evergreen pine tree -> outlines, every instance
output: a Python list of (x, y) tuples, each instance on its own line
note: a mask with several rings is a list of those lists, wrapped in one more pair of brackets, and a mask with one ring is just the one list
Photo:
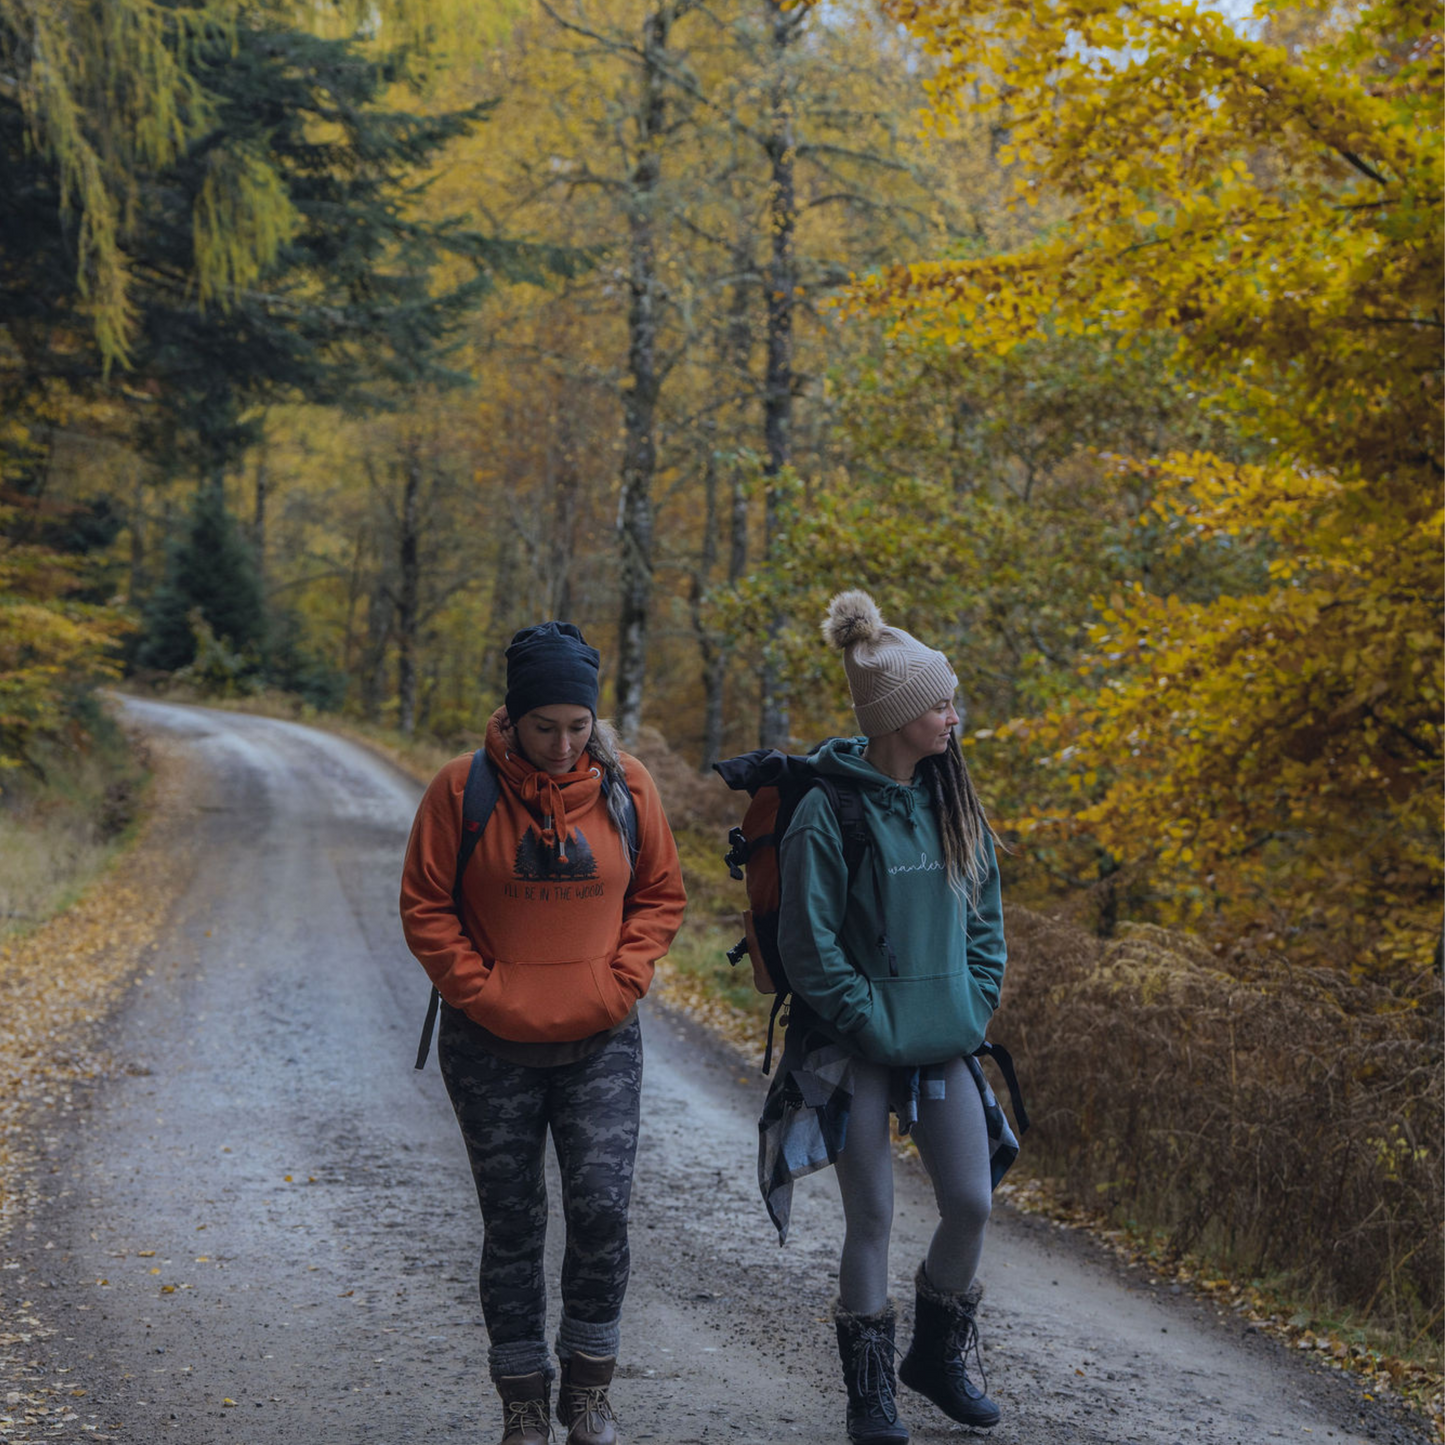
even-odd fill
[[(143, 187), (143, 219), (132, 248), (143, 303), (132, 369), (159, 382), (148, 414), (154, 448), (203, 478), (218, 479), (257, 438), (265, 404), (300, 400), (371, 407), (395, 404), (399, 387), (462, 381), (444, 360), (451, 336), (475, 305), (493, 269), (509, 264), (515, 249), (467, 230), (456, 217), (436, 222), (410, 214), (414, 176), (432, 165), (443, 146), (481, 122), (485, 106), (424, 117), (383, 105), (394, 66), (364, 53), (350, 40), (324, 39), (298, 31), (242, 25), (231, 42), (203, 51), (197, 74), (218, 105), (218, 129)], [(235, 294), (206, 301), (180, 279), (197, 274), (202, 248), (224, 245), (228, 194), (257, 154), (279, 178), (277, 225), (287, 222), (288, 236), (255, 284)], [(436, 285), (438, 264), (459, 255), (476, 263), (452, 284)], [(197, 215), (217, 218), (212, 230), (193, 224)]]
[(135, 661), (141, 667), (172, 671), (192, 662), (196, 645), (189, 615), (197, 608), (216, 635), (237, 652), (254, 651), (258, 659), (265, 640), (265, 615), (258, 578), (250, 551), (226, 508), (220, 488), (206, 485), (197, 490), (185, 535), (169, 552), (165, 577), (145, 609), (143, 633)]
[(533, 828), (528, 828), (520, 840), (515, 854), (514, 867), (515, 876), (521, 879), (532, 881), (545, 877), (546, 865), (545, 850), (540, 836)]

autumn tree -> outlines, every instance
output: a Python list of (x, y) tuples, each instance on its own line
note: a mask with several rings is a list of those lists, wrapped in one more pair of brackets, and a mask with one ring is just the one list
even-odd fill
[(41, 774), (36, 745), (63, 732), (71, 717), (74, 692), (118, 672), (116, 645), (127, 631), (128, 620), (113, 607), (86, 597), (88, 576), (96, 561), (82, 541), (66, 549), (34, 540), (37, 517), (63, 526), (68, 510), (0, 490), (0, 770), (21, 767)]
[(1270, 560), (1262, 581), (1200, 602), (1161, 592), (1141, 578), (1100, 602), (1088, 691), (1012, 731), (1050, 764), (1072, 803), (1043, 809), (1024, 826), (1086, 828), (1120, 859), (1146, 859), (1187, 919), (1216, 910), (1271, 921), (1296, 947), (1375, 966), (1422, 957), (1438, 937), (1441, 575), (1440, 482), (1440, 42), (1433, 10), (1399, 0), (1358, 13), (1293, 48), (1244, 33), (1219, 13), (1168, 2), (998, 7), (950, 0), (889, 6), (939, 60), (935, 92), (941, 124), (1001, 90), (1008, 96), (1020, 196), (1060, 194), (1072, 210), (1068, 227), (1013, 253), (895, 268), (860, 287), (859, 300), (919, 333), (1007, 351), (1034, 336), (1118, 331), (1169, 334), (1217, 404), (1231, 408), (1262, 451), (1251, 464), (1200, 451), (1120, 458), (1119, 475), (1145, 475), (1156, 492), (1148, 524), (1168, 527), (1178, 550), (1253, 545)]
[(241, 296), (276, 258), (298, 221), (281, 174), (268, 154), (225, 130), (226, 99), (212, 88), (216, 75), (203, 72), (248, 29), (332, 30), (328, 40), (382, 31), (385, 45), (414, 76), (442, 62), (451, 47), (467, 51), (498, 36), (505, 8), (476, 0), (384, 0), (379, 4), (341, 0), (325, 18), (311, 5), (281, 1), (257, 8), (240, 0), (112, 0), (97, 6), (78, 0), (4, 0), (0, 5), (0, 98), (20, 115), (37, 156), (54, 174), (61, 210), (74, 221), (73, 243), (66, 252), (75, 291), (84, 301), (89, 331), (107, 365), (128, 360), (139, 305), (135, 291), (140, 265), (133, 251), (141, 179), (165, 170), (205, 140), (206, 178), (192, 197), (186, 226), (195, 238), (194, 280), (201, 301), (224, 308)]
[[(722, 735), (724, 659), (732, 650), (711, 605), (697, 603), (720, 589), (736, 591), (750, 565), (777, 574), (799, 562), (786, 523), (799, 482), (811, 494), (843, 459), (836, 437), (843, 414), (833, 379), (850, 341), (822, 320), (829, 298), (855, 271), (952, 241), (970, 227), (967, 204), (949, 172), (957, 157), (948, 146), (929, 156), (910, 142), (911, 100), (921, 95), (915, 53), (860, 6), (832, 6), (826, 14), (764, 2), (728, 9), (728, 64), (702, 69), (696, 81), (698, 142), (712, 157), (705, 192), (687, 208), (687, 222), (717, 280), (701, 285), (691, 314), (705, 362), (700, 456), (688, 470), (701, 479), (703, 527), (689, 567), (692, 626), (698, 640), (705, 691), (702, 763), (715, 757)], [(753, 593), (769, 624), (751, 632), (747, 692), (756, 697), (758, 739), (785, 746), (792, 735), (790, 652), (797, 622), (778, 593)]]
[[(452, 606), (480, 583), (495, 559), (487, 540), (486, 498), (472, 482), (469, 440), (449, 431), (441, 397), (422, 397), (409, 417), (383, 420), (366, 428), (370, 443), (362, 462), (368, 480), (373, 574), (368, 602), (365, 694), (372, 717), (379, 714), (383, 693), (378, 673), (389, 651), (395, 663), (395, 725), (407, 736), (415, 731), (424, 706), (423, 674), (427, 658), (437, 659), (436, 632)], [(470, 693), (476, 689), (478, 679), (468, 679)]]

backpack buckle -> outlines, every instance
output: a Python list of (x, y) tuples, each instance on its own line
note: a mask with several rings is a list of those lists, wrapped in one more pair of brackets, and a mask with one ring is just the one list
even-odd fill
[(749, 842), (741, 827), (734, 826), (729, 832), (728, 841), (731, 846), (728, 852), (723, 856), (723, 860), (728, 867), (731, 878), (740, 882), (745, 878), (741, 867), (748, 861), (749, 851)]

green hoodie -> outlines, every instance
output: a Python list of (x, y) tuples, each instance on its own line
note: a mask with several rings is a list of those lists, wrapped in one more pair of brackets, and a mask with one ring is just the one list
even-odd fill
[(828, 1032), (863, 1057), (892, 1066), (938, 1063), (976, 1050), (998, 1003), (1006, 959), (998, 868), (992, 840), (984, 837), (986, 876), (974, 905), (962, 905), (948, 885), (937, 815), (924, 783), (898, 784), (863, 760), (864, 737), (828, 741), (815, 756), (817, 771), (857, 787), (871, 839), (850, 890), (839, 825), (826, 794), (817, 787), (803, 796), (779, 850), (782, 904), (779, 921), (779, 945), (794, 993), (812, 1009)]

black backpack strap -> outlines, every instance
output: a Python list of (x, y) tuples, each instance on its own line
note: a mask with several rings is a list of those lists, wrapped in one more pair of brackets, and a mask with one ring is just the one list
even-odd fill
[(1031, 1125), (1023, 1103), (1020, 1087), (1011, 1054), (1004, 1046), (985, 1041), (974, 1052), (976, 1057), (988, 1056), (995, 1060), (1006, 1084), (1019, 1134), (1026, 1132)]
[(790, 993), (779, 992), (775, 994), (769, 1017), (764, 1057), (761, 1070), (766, 1076), (771, 1068), (776, 1022), (787, 998), (791, 997)]
[[(872, 860), (872, 880), (880, 916), (883, 920), (883, 898), (877, 870), (877, 855), (872, 849), (872, 839), (864, 817), (860, 791), (856, 786), (845, 784), (830, 776), (818, 776), (814, 785), (822, 788), (828, 797), (839, 824), (850, 889), (855, 882), (865, 855)], [(876, 941), (886, 958), (891, 976), (898, 976), (898, 963), (887, 934), (885, 919), (882, 931)]]
[[(463, 796), (462, 819), (452, 897), (460, 919), (461, 888), (463, 875), (500, 795), (500, 788), (495, 766), (488, 757), (484, 748), (479, 748), (473, 754)], [(439, 992), (433, 987), (429, 1001), (414, 1068), (424, 1069), (429, 1053), (440, 1002)]]
[(440, 994), (434, 985), (431, 990), (414, 1068), (423, 1071), (427, 1062), (440, 1004)]
[(463, 796), (461, 835), (459, 841), (457, 863), (452, 896), (455, 903), (460, 906), (462, 877), (500, 795), (500, 786), (495, 766), (487, 755), (484, 747), (474, 751)]
[(871, 846), (871, 836), (864, 819), (861, 797), (858, 788), (849, 784), (842, 784), (832, 776), (818, 775), (812, 785), (823, 791), (838, 822), (843, 843), (843, 852), (850, 885), (854, 882), (865, 854)]

